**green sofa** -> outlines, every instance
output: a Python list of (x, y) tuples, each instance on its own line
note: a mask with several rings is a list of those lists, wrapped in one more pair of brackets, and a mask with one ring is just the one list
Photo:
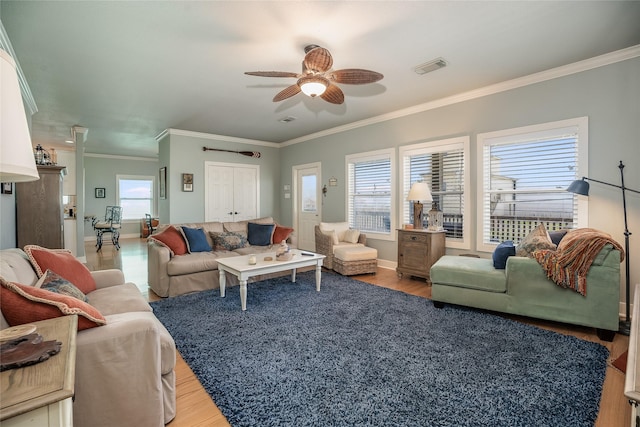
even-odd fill
[(444, 303), (454, 304), (596, 328), (600, 339), (611, 342), (619, 326), (620, 277), (620, 253), (608, 243), (600, 252), (592, 264), (587, 275), (587, 291), (585, 297), (573, 290), (560, 287), (547, 278), (545, 272), (535, 259), (513, 256), (508, 258), (505, 270), (494, 269), (492, 259), (445, 255), (431, 267), (432, 299), (435, 307), (443, 307)]

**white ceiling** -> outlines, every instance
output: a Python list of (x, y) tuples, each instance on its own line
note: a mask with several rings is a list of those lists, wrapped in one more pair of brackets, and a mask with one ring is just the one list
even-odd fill
[[(532, 1), (524, 2), (446, 1), (256, 1), (0, 1), (0, 16), (39, 109), (33, 117), (33, 141), (52, 148), (70, 138), (73, 124), (89, 128), (86, 152), (146, 156), (157, 156), (156, 136), (168, 128), (274, 142), (281, 142), (575, 62), (640, 44), (640, 1)], [(345, 94), (345, 104), (337, 105), (299, 95), (279, 103), (272, 103), (273, 96), (296, 79), (246, 76), (244, 71), (269, 70), (299, 72), (307, 43), (321, 45), (332, 52), (335, 68), (366, 68), (385, 74), (380, 83), (358, 86), (340, 85)], [(415, 66), (442, 56), (449, 64), (446, 68), (421, 76), (412, 71)], [(297, 120), (286, 124), (278, 120), (290, 115)]]

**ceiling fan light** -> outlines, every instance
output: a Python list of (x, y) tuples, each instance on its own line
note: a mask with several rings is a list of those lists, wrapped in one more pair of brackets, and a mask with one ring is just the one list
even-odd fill
[(326, 79), (319, 77), (306, 77), (299, 80), (298, 84), (302, 92), (307, 96), (314, 97), (322, 95), (326, 90), (328, 86), (328, 82)]

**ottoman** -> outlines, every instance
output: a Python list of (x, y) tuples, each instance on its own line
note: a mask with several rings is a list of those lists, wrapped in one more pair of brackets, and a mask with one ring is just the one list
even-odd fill
[(375, 274), (377, 271), (377, 249), (363, 246), (352, 247), (339, 247), (334, 250), (333, 270), (342, 275), (352, 275), (372, 273)]

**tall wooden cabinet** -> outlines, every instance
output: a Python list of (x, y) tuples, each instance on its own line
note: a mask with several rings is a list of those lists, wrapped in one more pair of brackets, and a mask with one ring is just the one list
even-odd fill
[(398, 238), (397, 271), (398, 275), (406, 274), (425, 278), (430, 283), (430, 268), (437, 260), (445, 254), (445, 231), (440, 232), (410, 229), (412, 230), (398, 229)]
[(33, 244), (52, 249), (64, 248), (64, 211), (62, 199), (63, 192), (62, 187), (63, 180), (62, 171), (66, 168), (63, 166), (37, 166), (40, 180), (28, 182), (16, 183), (16, 217), (17, 247), (22, 248), (26, 245)]

